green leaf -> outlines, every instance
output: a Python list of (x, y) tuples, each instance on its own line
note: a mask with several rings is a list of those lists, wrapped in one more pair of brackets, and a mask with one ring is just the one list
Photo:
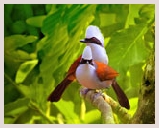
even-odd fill
[(37, 40), (37, 37), (35, 36), (31, 36), (17, 35), (11, 35), (13, 36), (5, 37), (4, 42), (4, 48), (5, 52), (9, 53), (11, 51), (16, 50), (16, 48), (22, 47), (24, 45), (30, 43), (32, 43)]
[(129, 66), (129, 71), (126, 73), (128, 74), (126, 78), (127, 78), (127, 83), (128, 81), (127, 85), (129, 85), (129, 89), (128, 87), (125, 91), (128, 95), (129, 93), (129, 98), (138, 96), (139, 92), (140, 91), (135, 91), (140, 89), (141, 82), (142, 84), (143, 72), (142, 68), (144, 64), (145, 63), (138, 63), (140, 64), (136, 64), (130, 67)]
[(131, 105), (129, 112), (130, 115), (133, 116), (137, 108), (138, 102), (138, 97), (133, 98), (129, 99), (130, 107)]
[(63, 114), (67, 121), (66, 123), (70, 123), (71, 124), (76, 123), (80, 123), (79, 118), (79, 117), (74, 111), (75, 104), (72, 103), (74, 102), (69, 101), (65, 101), (61, 99), (58, 103), (54, 103), (54, 104), (62, 114)]
[(26, 23), (35, 27), (42, 27), (43, 22), (46, 17), (46, 15), (42, 15), (44, 16), (35, 16), (27, 19), (26, 22)]
[(23, 82), (27, 76), (36, 65), (38, 62), (38, 60), (30, 60), (32, 61), (27, 61), (20, 65), (19, 69), (18, 70), (16, 75), (15, 82), (18, 83), (18, 84)]
[(144, 5), (142, 4), (130, 4), (129, 7), (129, 12), (127, 18), (126, 24), (125, 25), (127, 29), (129, 26), (130, 25), (135, 25), (135, 18), (139, 18), (139, 12), (140, 8)]
[(20, 84), (18, 85), (17, 86), (17, 87), (22, 93), (25, 97), (30, 98), (30, 86), (22, 85), (24, 84)]
[[(139, 24), (139, 25), (132, 26), (119, 32), (116, 32), (111, 38), (106, 48), (109, 58), (109, 65), (113, 67), (118, 73), (119, 71), (118, 81), (121, 86), (124, 86), (124, 88), (128, 88), (129, 86), (127, 83), (127, 81), (126, 74), (130, 66), (141, 63), (146, 62), (146, 60), (148, 56), (150, 51), (147, 49), (144, 43), (143, 37), (147, 30), (147, 25), (143, 24)], [(131, 77), (133, 77), (132, 75)]]
[(26, 98), (22, 98), (15, 101), (16, 102), (12, 102), (10, 103), (5, 105), (4, 108), (4, 116), (8, 116), (15, 117), (18, 115), (19, 115), (28, 109), (28, 105), (30, 101), (30, 99)]
[(116, 68), (117, 70), (121, 67), (125, 68), (125, 69), (130, 66), (139, 63), (144, 61), (142, 60), (145, 60), (148, 54), (147, 49), (146, 51), (145, 45), (142, 39), (143, 35), (145, 34), (147, 30), (147, 26), (144, 24), (138, 24), (140, 25), (131, 26), (131, 27), (120, 32), (116, 32), (111, 38), (106, 48), (110, 59), (110, 63), (114, 65), (114, 67), (118, 67)]
[(154, 21), (155, 13), (155, 4), (147, 4), (143, 6), (139, 12), (140, 15), (142, 19), (143, 17), (145, 20), (145, 22), (146, 20), (148, 24), (149, 23), (153, 21)]
[[(101, 27), (103, 26), (106, 26), (116, 23), (116, 17), (115, 13), (108, 14), (102, 13), (101, 15), (100, 13)], [(108, 19), (108, 17), (109, 17), (109, 18)], [(108, 20), (105, 20), (106, 19)]]
[(87, 124), (97, 123), (101, 123), (101, 114), (99, 110), (97, 109), (89, 111), (85, 114), (85, 116), (84, 122)]
[(11, 124), (15, 123), (15, 122), (19, 116), (20, 116), (26, 111), (29, 109), (28, 105), (30, 101), (30, 99), (26, 98), (22, 98), (15, 101), (16, 102), (12, 102), (10, 103), (5, 105), (4, 108), (4, 123), (7, 124)]
[(20, 20), (15, 22), (14, 22), (11, 27), (12, 34), (13, 33), (20, 34), (25, 32), (27, 28), (27, 25), (24, 21)]

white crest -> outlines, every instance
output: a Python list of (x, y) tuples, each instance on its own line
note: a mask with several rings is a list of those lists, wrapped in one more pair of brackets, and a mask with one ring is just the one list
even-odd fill
[(87, 60), (91, 60), (92, 58), (92, 52), (90, 46), (86, 46), (83, 51), (82, 58)]
[(103, 35), (98, 27), (93, 25), (89, 25), (86, 30), (86, 34), (85, 35), (86, 37), (84, 38), (89, 38), (96, 37), (99, 41), (100, 39), (100, 41), (104, 46), (104, 39)]

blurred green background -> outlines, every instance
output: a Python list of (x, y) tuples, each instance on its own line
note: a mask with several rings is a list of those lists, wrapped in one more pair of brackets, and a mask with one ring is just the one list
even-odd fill
[[(47, 102), (47, 98), (56, 85), (62, 81), (66, 74), (69, 67), (82, 52), (85, 45), (79, 42), (79, 41), (85, 37), (85, 31), (88, 25), (92, 24), (98, 26), (101, 30), (105, 38), (105, 46), (109, 59), (109, 65), (120, 73), (117, 80), (121, 87), (125, 92), (129, 99), (130, 103), (130, 108), (129, 112), (132, 116), (137, 108), (138, 94), (143, 75), (144, 67), (149, 56), (154, 50), (154, 40), (155, 4), (52, 4), (5, 4), (4, 7), (4, 123), (7, 124), (27, 123), (32, 124), (62, 123), (69, 124), (97, 124), (102, 123), (100, 111), (93, 107), (90, 103), (84, 102), (80, 96), (80, 91), (81, 85), (75, 81), (66, 89), (60, 101), (56, 103), (51, 103)], [(108, 95), (117, 100), (114, 92), (111, 88), (106, 91)], [(115, 116), (116, 123), (122, 123), (116, 114)]]

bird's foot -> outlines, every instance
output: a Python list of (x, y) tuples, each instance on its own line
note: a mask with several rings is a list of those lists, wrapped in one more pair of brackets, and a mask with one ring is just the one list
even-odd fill
[(82, 96), (87, 94), (88, 92), (89, 91), (93, 89), (89, 89), (84, 87), (80, 89), (80, 95)]
[(88, 96), (91, 97), (92, 100), (96, 100), (99, 96), (102, 96), (104, 99), (104, 95), (102, 91), (102, 90), (89, 89), (84, 87), (84, 89), (83, 87), (80, 91), (80, 96), (83, 97), (87, 96), (86, 97)]
[(96, 99), (100, 96), (102, 96), (104, 99), (104, 96), (102, 90), (95, 90), (95, 94), (93, 96), (94, 101)]

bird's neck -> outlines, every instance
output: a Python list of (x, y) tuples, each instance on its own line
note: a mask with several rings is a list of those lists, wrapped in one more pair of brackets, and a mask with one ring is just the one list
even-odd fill
[(97, 44), (89, 43), (87, 44), (91, 47), (93, 60), (107, 64), (108, 64), (108, 57), (106, 53), (105, 48)]

